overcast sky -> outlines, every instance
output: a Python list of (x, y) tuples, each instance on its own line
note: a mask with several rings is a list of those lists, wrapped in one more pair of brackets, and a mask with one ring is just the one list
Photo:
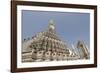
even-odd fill
[(61, 37), (61, 39), (65, 41), (68, 45), (73, 44), (75, 44), (78, 40), (82, 40), (86, 42), (85, 43), (89, 45), (90, 37), (89, 39), (90, 35), (90, 14), (88, 13), (84, 13), (68, 12), (56, 12), (40, 11), (35, 11), (27, 10), (23, 10), (22, 13), (22, 39), (30, 37), (31, 38), (33, 36), (37, 33), (45, 30), (46, 29), (47, 29), (48, 24), (51, 19), (53, 19), (55, 24), (56, 31), (59, 37)]

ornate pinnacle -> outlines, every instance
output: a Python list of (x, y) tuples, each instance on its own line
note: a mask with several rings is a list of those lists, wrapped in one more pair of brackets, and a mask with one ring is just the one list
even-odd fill
[(54, 30), (55, 28), (54, 22), (55, 21), (51, 20), (49, 22), (49, 29), (50, 29)]
[(50, 25), (54, 25), (54, 20), (51, 19), (49, 22)]

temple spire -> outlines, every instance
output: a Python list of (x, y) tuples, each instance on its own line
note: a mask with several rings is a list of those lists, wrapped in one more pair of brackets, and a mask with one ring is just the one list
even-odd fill
[(55, 28), (55, 25), (53, 20), (51, 20), (50, 19), (48, 28), (52, 30), (56, 29)]

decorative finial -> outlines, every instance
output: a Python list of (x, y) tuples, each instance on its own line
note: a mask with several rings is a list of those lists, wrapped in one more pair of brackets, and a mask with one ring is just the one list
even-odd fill
[(54, 25), (54, 20), (52, 18), (49, 22), (50, 25)]
[(54, 22), (52, 19), (49, 21), (49, 29), (53, 29), (54, 31), (55, 27)]

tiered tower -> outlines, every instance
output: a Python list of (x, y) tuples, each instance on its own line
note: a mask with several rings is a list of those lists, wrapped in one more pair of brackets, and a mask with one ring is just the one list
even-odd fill
[(28, 40), (24, 40), (22, 48), (22, 62), (33, 62), (48, 61), (52, 61), (67, 60), (73, 60), (78, 59), (78, 55), (74, 52), (69, 49), (65, 42), (62, 41), (58, 36), (55, 29), (55, 25), (53, 20), (50, 20), (48, 27), (46, 30), (37, 34), (30, 39)]
[(88, 48), (87, 47), (83, 41), (78, 41), (77, 46), (79, 53), (80, 59), (89, 59), (90, 58), (90, 54)]

